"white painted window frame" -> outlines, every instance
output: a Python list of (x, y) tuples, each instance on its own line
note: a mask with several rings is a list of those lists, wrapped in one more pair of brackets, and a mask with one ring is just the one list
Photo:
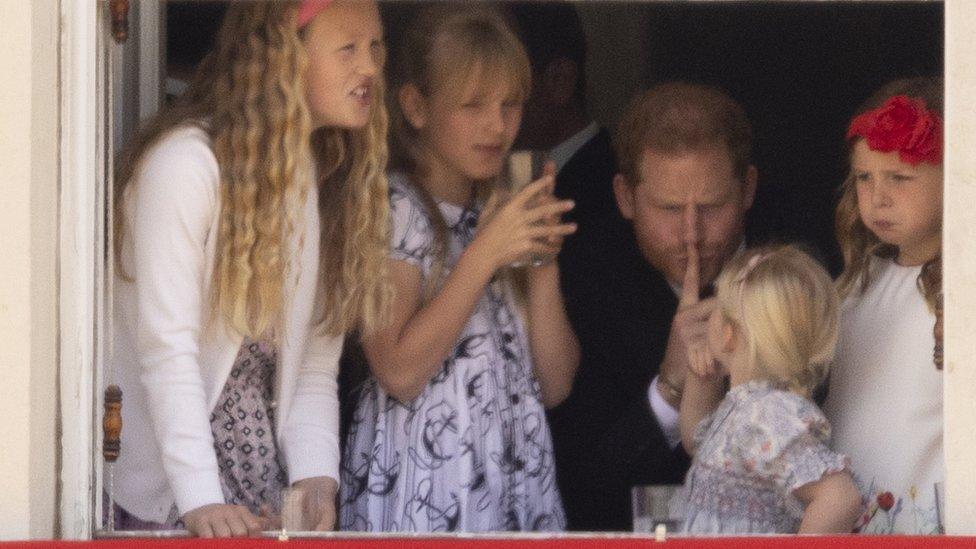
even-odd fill
[[(94, 0), (61, 0), (61, 127), (59, 280), (61, 469), (59, 510), (63, 539), (90, 539), (95, 529), (101, 460), (95, 453), (100, 441), (100, 426), (94, 418), (100, 417), (100, 368), (95, 367), (101, 357), (99, 330), (103, 327), (105, 267), (98, 258), (104, 257), (106, 171), (104, 98), (106, 90), (101, 54), (105, 34), (103, 6)], [(947, 469), (946, 494), (948, 532), (955, 534), (976, 534), (976, 401), (976, 339), (971, 332), (976, 323), (976, 212), (976, 150), (976, 112), (970, 104), (976, 88), (976, 4), (970, 0), (946, 0), (946, 11), (947, 141), (953, 145), (945, 157), (945, 288), (947, 308), (945, 323), (945, 442)]]
[[(109, 42), (107, 3), (103, 0), (61, 0), (61, 64), (61, 128), (59, 280), (59, 382), (60, 388), (61, 462), (59, 501), (61, 536), (66, 539), (89, 539), (101, 527), (103, 483), (101, 449), (102, 378), (111, 323), (107, 313), (111, 310), (111, 263), (101, 260), (111, 254), (110, 229), (109, 187), (113, 162), (108, 144), (112, 140), (113, 116), (126, 114), (109, 112), (107, 97), (121, 89), (122, 73), (119, 47)], [(140, 122), (159, 110), (162, 97), (160, 88), (162, 10), (164, 0), (138, 0), (132, 2), (131, 24), (138, 36), (154, 36), (154, 40), (139, 40), (138, 97)]]
[(96, 464), (94, 451), (99, 435), (95, 427), (96, 348), (96, 301), (101, 283), (97, 258), (101, 247), (99, 236), (103, 229), (99, 199), (105, 187), (104, 174), (100, 168), (104, 153), (104, 127), (100, 114), (99, 57), (102, 29), (98, 4), (91, 0), (64, 0), (60, 3), (61, 19), (61, 107), (59, 237), (59, 359), (61, 450), (61, 468), (59, 501), (61, 537), (67, 539), (90, 539), (94, 528)]
[(160, 109), (164, 94), (164, 88), (161, 78), (163, 73), (165, 50), (163, 41), (165, 32), (165, 21), (163, 15), (164, 0), (139, 0), (134, 13), (137, 19), (138, 30), (139, 70), (138, 78), (139, 86), (139, 115), (140, 121), (145, 120), (153, 115)]

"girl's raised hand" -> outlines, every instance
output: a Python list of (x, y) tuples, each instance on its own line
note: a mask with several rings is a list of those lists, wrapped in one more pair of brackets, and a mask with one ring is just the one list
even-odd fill
[[(551, 188), (548, 192), (542, 193), (537, 198), (534, 204), (539, 205), (558, 201), (558, 199), (553, 193)], [(556, 165), (554, 161), (550, 160), (545, 162), (543, 170), (543, 177), (552, 177), (555, 181), (556, 173)], [(548, 240), (549, 244), (558, 248), (561, 247), (566, 235), (559, 235)], [(552, 225), (560, 222), (560, 216), (555, 216), (545, 220), (545, 223)]]
[(559, 200), (536, 204), (535, 197), (544, 192), (551, 192), (555, 176), (547, 174), (523, 188), (506, 203), (491, 211), (486, 207), (483, 221), (479, 225), (477, 235), (467, 252), (482, 258), (493, 271), (532, 255), (553, 255), (559, 251), (558, 241), (576, 231), (576, 223), (547, 223), (548, 220), (557, 218), (574, 207), (573, 200)]

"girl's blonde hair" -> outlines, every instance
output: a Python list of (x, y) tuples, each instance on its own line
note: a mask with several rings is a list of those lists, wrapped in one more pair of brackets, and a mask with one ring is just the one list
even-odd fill
[[(404, 35), (393, 63), (394, 70), (392, 76), (394, 89), (398, 90), (405, 85), (414, 85), (427, 100), (436, 95), (449, 94), (448, 98), (459, 103), (465, 99), (460, 95), (475, 83), (478, 90), (505, 83), (512, 100), (522, 102), (529, 96), (531, 85), (531, 68), (528, 56), (522, 44), (501, 15), (485, 5), (477, 4), (438, 3), (427, 6), (417, 12)], [(410, 175), (414, 187), (424, 205), (433, 229), (433, 269), (425, 291), (427, 298), (438, 288), (444, 275), (444, 262), (447, 254), (448, 228), (432, 196), (415, 181), (424, 179), (423, 147), (417, 131), (407, 122), (395, 96), (391, 97), (392, 131), (394, 142), (392, 166)], [(502, 192), (503, 178), (497, 177), (489, 181), (478, 182), (476, 200), (483, 203), (494, 193)]]
[(793, 245), (755, 248), (736, 256), (725, 267), (716, 281), (717, 298), (723, 314), (738, 329), (746, 343), (747, 358), (753, 366), (755, 376), (786, 385), (795, 392), (808, 396), (826, 377), (837, 341), (839, 298), (833, 282), (824, 268), (808, 255)]
[[(835, 227), (844, 262), (844, 269), (837, 282), (841, 296), (846, 297), (855, 291), (863, 292), (871, 282), (870, 264), (873, 256), (893, 258), (899, 253), (896, 247), (884, 243), (865, 226), (860, 216), (854, 174), (851, 169), (840, 189), (841, 196), (836, 210)], [(856, 111), (855, 116), (879, 107), (892, 97), (900, 95), (924, 99), (927, 109), (944, 116), (943, 83), (942, 78), (918, 77), (893, 81), (877, 91)], [(924, 264), (917, 281), (920, 291), (933, 312), (936, 300), (942, 289), (941, 276), (941, 252)], [(848, 158), (852, 153), (853, 147), (860, 138), (848, 142)]]
[(231, 329), (249, 337), (263, 337), (280, 321), (290, 264), (301, 250), (289, 250), (288, 243), (302, 222), (299, 212), (312, 182), (312, 161), (316, 169), (322, 230), (320, 273), (324, 329), (337, 334), (358, 326), (370, 331), (386, 316), (390, 294), (385, 267), (388, 203), (385, 176), (387, 118), (381, 81), (375, 86), (377, 101), (367, 126), (360, 130), (323, 128), (313, 131), (306, 93), (307, 56), (296, 24), (297, 2), (240, 2), (230, 4), (212, 50), (201, 62), (189, 88), (171, 107), (157, 115), (126, 149), (115, 176), (115, 232), (116, 264), (122, 276), (120, 255), (126, 231), (123, 205), (125, 194), (145, 152), (176, 126), (196, 125), (208, 133), (220, 171), (220, 207), (210, 320), (222, 317)]

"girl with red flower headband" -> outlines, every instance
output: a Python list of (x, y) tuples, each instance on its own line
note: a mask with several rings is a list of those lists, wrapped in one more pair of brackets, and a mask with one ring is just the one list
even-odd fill
[(206, 537), (252, 535), (269, 526), (287, 486), (301, 487), (305, 529), (333, 528), (339, 466), (337, 372), (343, 334), (356, 327), (368, 334), (383, 322), (389, 290), (384, 268), (388, 206), (386, 179), (386, 115), (381, 74), (385, 54), (376, 2), (307, 0), (303, 2), (235, 2), (230, 5), (212, 51), (204, 58), (188, 91), (139, 134), (116, 175), (116, 262), (113, 372), (126, 395), (121, 454), (114, 471), (115, 518), (119, 527), (172, 528), (184, 525), (191, 534)]
[(943, 181), (943, 85), (941, 79), (917, 78), (893, 82), (876, 93), (851, 121), (847, 133), (851, 166), (837, 210), (837, 231), (846, 266), (837, 284), (844, 299), (836, 361), (832, 371), (825, 411), (834, 427), (834, 448), (851, 457), (854, 471), (865, 498), (866, 511), (859, 523), (859, 531), (875, 533), (939, 533), (942, 524), (934, 486), (945, 478), (942, 450), (942, 391), (941, 352), (934, 332), (941, 301), (941, 264)]

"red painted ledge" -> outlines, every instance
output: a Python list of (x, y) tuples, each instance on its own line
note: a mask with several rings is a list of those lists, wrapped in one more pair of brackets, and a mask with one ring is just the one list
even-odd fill
[(263, 538), (207, 540), (197, 539), (151, 539), (143, 538), (94, 540), (89, 542), (47, 541), (12, 542), (0, 543), (1, 549), (117, 549), (139, 548), (162, 549), (239, 549), (243, 547), (259, 549), (445, 549), (456, 547), (466, 549), (683, 549), (693, 548), (712, 549), (767, 549), (784, 547), (811, 549), (881, 549), (976, 548), (976, 537), (944, 536), (784, 536), (717, 538), (670, 538), (660, 543), (652, 537), (620, 536), (574, 536), (556, 537), (397, 537), (378, 538), (362, 537), (340, 537), (324, 539), (306, 539), (292, 538), (286, 541)]

